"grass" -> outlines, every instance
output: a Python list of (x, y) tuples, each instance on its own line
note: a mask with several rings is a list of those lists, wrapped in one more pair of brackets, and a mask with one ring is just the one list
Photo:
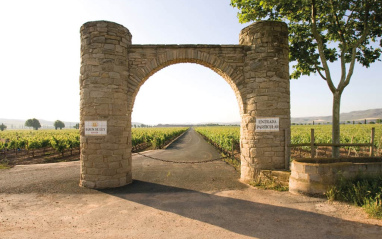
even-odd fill
[(223, 159), (223, 161), (230, 165), (234, 167), (236, 171), (240, 172), (241, 168), (241, 166), (240, 161), (239, 161), (236, 159), (230, 158), (232, 157), (228, 157), (226, 156), (230, 156), (223, 153), (221, 153), (222, 158), (223, 157), (227, 157)]
[(373, 218), (382, 219), (382, 176), (374, 177), (364, 177), (360, 176), (350, 180), (348, 180), (341, 177), (336, 184), (336, 185), (329, 189), (326, 194), (329, 200), (335, 200), (347, 202), (351, 203), (355, 205), (363, 207), (368, 214)]
[(4, 169), (8, 169), (11, 168), (11, 167), (8, 162), (9, 161), (5, 159), (1, 159), (3, 160), (0, 160), (0, 170)]
[(258, 180), (249, 182), (249, 185), (267, 190), (284, 191), (289, 191), (289, 188), (290, 187), (281, 185), (281, 183), (277, 182), (274, 180), (264, 180), (266, 181), (259, 179)]

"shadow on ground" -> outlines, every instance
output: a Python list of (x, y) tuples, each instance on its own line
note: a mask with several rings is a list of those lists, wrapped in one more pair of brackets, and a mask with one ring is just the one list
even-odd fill
[(101, 192), (157, 209), (177, 214), (184, 217), (214, 225), (239, 234), (253, 237), (264, 238), (380, 238), (382, 231), (382, 227), (348, 221), (337, 218), (301, 210), (259, 203), (238, 199), (226, 197), (185, 189), (136, 180), (130, 185), (116, 189), (100, 190)]

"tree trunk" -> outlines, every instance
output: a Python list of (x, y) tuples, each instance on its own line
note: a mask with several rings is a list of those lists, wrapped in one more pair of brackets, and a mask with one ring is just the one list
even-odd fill
[[(341, 96), (342, 92), (337, 91), (333, 94), (333, 98), (332, 117), (332, 143), (337, 144), (341, 143), (340, 142), (340, 108)], [(335, 158), (339, 158), (340, 154), (340, 147), (334, 146), (332, 148), (332, 157)]]

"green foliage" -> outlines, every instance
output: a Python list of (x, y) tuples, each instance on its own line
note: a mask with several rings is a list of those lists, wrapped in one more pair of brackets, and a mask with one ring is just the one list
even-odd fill
[(289, 187), (288, 186), (284, 186), (280, 183), (276, 182), (277, 181), (271, 180), (263, 181), (259, 179), (260, 180), (255, 181), (251, 181), (249, 184), (252, 186), (268, 190), (268, 189), (278, 191), (289, 191)]
[[(375, 147), (382, 146), (382, 125), (372, 125), (341, 125), (341, 132), (340, 143), (369, 143), (370, 141), (371, 128), (375, 127)], [(218, 127), (196, 127), (195, 130), (213, 141), (226, 151), (231, 151), (232, 147), (231, 139), (233, 139), (235, 144), (239, 144), (240, 138), (240, 127), (232, 126), (222, 126)], [(315, 129), (315, 139), (316, 143), (332, 143), (332, 137), (331, 139), (332, 130), (330, 125), (291, 125), (291, 144), (297, 144), (310, 143), (310, 132), (311, 128)]]
[[(62, 154), (68, 149), (71, 151), (78, 148), (80, 145), (80, 138), (79, 131), (74, 129), (65, 129), (61, 131), (51, 130), (32, 131), (28, 130), (8, 131), (0, 132), (0, 150), (10, 150), (25, 149), (32, 152), (36, 149), (45, 149), (51, 147)], [(170, 127), (168, 128), (146, 128), (132, 129), (132, 145), (133, 147), (143, 143), (153, 144), (157, 148), (162, 148), (167, 143), (174, 138), (189, 129), (185, 127)]]
[(355, 205), (364, 207), (367, 212), (372, 216), (378, 218), (382, 218), (382, 203), (381, 199), (382, 193), (382, 176), (376, 177), (364, 177), (360, 176), (350, 180), (347, 180), (342, 177), (340, 177), (335, 186), (329, 189), (326, 194), (329, 200), (335, 200), (347, 202), (355, 204)]
[(59, 129), (65, 128), (65, 124), (61, 121), (60, 120), (56, 120), (54, 123), (54, 126), (56, 130), (59, 128), (61, 128)]
[[(379, 145), (382, 145), (381, 139), (382, 137), (382, 125), (372, 125), (356, 124), (354, 125), (350, 124), (348, 125), (341, 125), (341, 130), (340, 143), (370, 143), (371, 130), (374, 126), (375, 130), (375, 143), (374, 145), (377, 149)], [(303, 125), (299, 126), (291, 126), (291, 144), (297, 144), (310, 143), (310, 129), (314, 128), (315, 132), (315, 143), (332, 143), (332, 137), (331, 139), (332, 130), (330, 125)]]
[(28, 119), (25, 123), (26, 128), (27, 127), (31, 127), (36, 130), (37, 130), (42, 127), (41, 126), (40, 121), (35, 118), (31, 119)]
[(64, 157), (64, 152), (68, 147), (67, 141), (66, 139), (62, 137), (58, 137), (52, 136), (51, 141), (51, 146), (58, 152), (60, 152)]
[(363, 206), (368, 214), (375, 218), (382, 219), (382, 192), (378, 192), (374, 198), (367, 198), (365, 199), (365, 203)]
[[(372, 0), (291, 0), (231, 0), (231, 5), (239, 9), (238, 17), (241, 23), (257, 20), (274, 20), (287, 22), (289, 27), (289, 59), (293, 64), (293, 71), (290, 76), (293, 79), (297, 79), (304, 74), (308, 76), (312, 73), (318, 73), (326, 82), (333, 95), (332, 124), (333, 132), (332, 137), (334, 143), (338, 143), (340, 136), (340, 108), (341, 96), (345, 87), (349, 84), (354, 70), (355, 62), (367, 67), (376, 61), (380, 61), (382, 42), (382, 1)], [(338, 85), (334, 84), (328, 63), (339, 61), (339, 65), (333, 66), (342, 70)], [(339, 147), (333, 147), (333, 157), (339, 157)], [(380, 47), (376, 46), (378, 41)]]
[[(296, 65), (293, 66), (294, 70), (291, 75), (291, 78), (296, 79), (303, 75), (307, 75), (323, 70), (322, 63), (319, 53), (318, 45), (320, 41), (314, 34), (313, 27), (315, 25), (322, 42), (323, 53), (327, 61), (332, 62), (337, 61), (343, 55), (345, 63), (350, 63), (352, 59), (352, 48), (356, 47), (355, 59), (364, 66), (369, 67), (369, 65), (379, 59), (381, 52), (380, 48), (374, 48), (372, 42), (379, 41), (382, 47), (382, 1), (366, 0), (362, 1), (352, 0), (333, 0), (329, 1), (317, 0), (295, 0), (291, 1), (283, 0), (231, 0), (231, 5), (239, 9), (238, 17), (240, 22), (242, 23), (267, 19), (287, 22), (289, 27), (290, 57), (290, 61), (296, 61)], [(311, 14), (314, 9), (315, 15)], [(339, 43), (334, 46), (333, 43)]]
[(236, 126), (215, 126), (213, 127), (196, 127), (195, 130), (216, 144), (222, 149), (227, 152), (231, 152), (233, 147), (234, 147), (239, 144), (240, 140), (240, 128)]
[[(34, 153), (34, 150), (41, 149), (45, 149), (53, 147), (52, 142), (54, 142), (54, 147), (58, 152), (63, 153), (66, 148), (73, 149), (79, 147), (80, 142), (79, 131), (77, 130), (72, 129), (68, 130), (57, 131), (53, 130), (48, 130), (34, 131), (24, 130), (1, 132), (0, 130), (0, 149), (15, 150), (21, 150), (25, 149)], [(64, 143), (61, 143), (61, 141), (66, 142), (67, 147), (63, 147)], [(2, 143), (1, 140), (5, 140), (3, 141), (7, 143)], [(56, 138), (57, 142), (52, 138)]]
[(2, 123), (0, 126), (0, 130), (3, 131), (8, 127)]
[(32, 152), (32, 156), (34, 157), (34, 152), (36, 149), (40, 149), (41, 148), (41, 144), (40, 141), (35, 140), (33, 141), (27, 143), (29, 144), (26, 144), (26, 148), (27, 150)]
[(157, 149), (161, 148), (172, 139), (176, 137), (186, 131), (189, 128), (183, 127), (169, 127), (161, 128), (157, 127), (159, 128), (133, 128), (132, 131), (132, 146), (134, 147), (141, 144), (145, 143), (150, 144), (155, 148)]
[(8, 169), (12, 167), (10, 166), (8, 160), (4, 159), (0, 160), (0, 170), (3, 169)]

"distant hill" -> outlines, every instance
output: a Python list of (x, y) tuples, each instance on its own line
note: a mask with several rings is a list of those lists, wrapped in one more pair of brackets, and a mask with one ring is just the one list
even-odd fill
[[(369, 122), (374, 121), (374, 122), (378, 119), (382, 119), (382, 108), (377, 109), (373, 109), (358, 111), (354, 111), (347, 113), (342, 113), (340, 117), (341, 117), (341, 122), (353, 121), (358, 122), (364, 122), (365, 118)], [(297, 124), (306, 124), (314, 122), (317, 123), (323, 123), (332, 122), (332, 116), (313, 116), (311, 117), (293, 117), (291, 120), (292, 123)], [(8, 119), (0, 118), (0, 124), (3, 123), (7, 126), (7, 129), (29, 129), (24, 126), (26, 119)], [(217, 125), (215, 124), (224, 125), (240, 125), (240, 122), (232, 122), (228, 123), (220, 122), (207, 122), (209, 123), (189, 124), (160, 124), (156, 127), (184, 126), (203, 125)], [(54, 121), (50, 121), (39, 119), (42, 127), (46, 129), (53, 128)], [(66, 128), (74, 127), (78, 122), (72, 122), (64, 121)], [(143, 123), (136, 122), (132, 122), (132, 126), (140, 127)]]
[[(374, 121), (374, 122), (378, 119), (382, 119), (382, 108), (378, 108), (380, 109), (372, 109), (360, 111), (354, 111), (347, 113), (342, 113), (340, 114), (340, 118), (341, 122), (353, 121), (358, 122), (364, 122), (365, 118), (368, 122)], [(315, 123), (321, 123), (332, 122), (332, 116), (316, 116), (312, 117), (303, 117), (293, 118), (291, 119), (292, 123), (299, 123), (297, 124), (306, 123), (311, 123), (315, 120)]]

